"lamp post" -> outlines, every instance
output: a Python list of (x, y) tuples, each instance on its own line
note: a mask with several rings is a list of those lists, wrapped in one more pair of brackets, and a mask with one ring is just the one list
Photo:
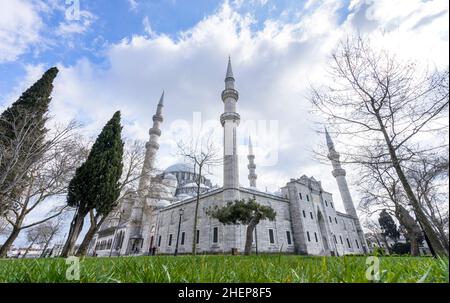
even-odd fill
[(178, 252), (179, 240), (181, 226), (181, 222), (182, 216), (184, 212), (183, 208), (180, 208), (179, 211), (179, 222), (177, 236), (176, 245), (175, 249), (174, 256), (177, 256)]

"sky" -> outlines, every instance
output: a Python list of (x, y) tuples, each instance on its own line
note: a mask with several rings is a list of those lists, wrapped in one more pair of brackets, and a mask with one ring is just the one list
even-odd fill
[[(304, 174), (321, 180), (324, 189), (332, 193), (338, 210), (343, 208), (336, 183), (331, 174), (331, 166), (316, 160), (312, 152), (324, 145), (325, 139), (318, 124), (324, 118), (311, 113), (311, 106), (307, 99), (309, 87), (323, 82), (332, 51), (340, 40), (359, 34), (396, 53), (402, 58), (416, 60), (431, 67), (444, 68), (448, 65), (449, 41), (449, 5), (447, 0), (351, 0), (337, 1), (265, 0), (191, 1), (169, 0), (41, 0), (0, 0), (0, 111), (19, 98), (21, 92), (37, 80), (46, 69), (56, 65), (60, 71), (55, 81), (50, 110), (51, 123), (66, 123), (73, 119), (83, 123), (82, 134), (94, 138), (116, 110), (121, 110), (124, 139), (146, 141), (160, 94), (165, 91), (164, 119), (157, 164), (162, 169), (181, 160), (177, 155), (176, 143), (190, 137), (196, 124), (205, 130), (213, 129), (213, 139), (221, 147), (222, 131), (219, 119), (224, 107), (220, 96), (223, 89), (227, 60), (231, 56), (236, 85), (240, 95), (237, 107), (242, 119), (238, 135), (240, 184), (248, 187), (247, 154), (248, 134), (253, 136), (259, 189), (275, 192), (292, 178), (298, 178)], [(221, 167), (217, 167), (210, 178), (221, 186)], [(29, 221), (46, 214), (48, 205), (30, 215)], [(345, 143), (336, 138), (338, 152), (345, 149)], [(355, 180), (354, 170), (347, 169), (349, 180)]]

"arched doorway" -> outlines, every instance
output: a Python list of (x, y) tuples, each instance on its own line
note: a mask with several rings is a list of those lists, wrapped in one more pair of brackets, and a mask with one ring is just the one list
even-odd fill
[(328, 243), (327, 233), (325, 223), (324, 217), (319, 209), (317, 215), (318, 221), (319, 229), (323, 245), (323, 248), (324, 254), (329, 255), (330, 253), (330, 249)]

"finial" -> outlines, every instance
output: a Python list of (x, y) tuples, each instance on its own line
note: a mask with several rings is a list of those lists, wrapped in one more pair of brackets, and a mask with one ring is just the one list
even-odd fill
[(324, 127), (326, 136), (326, 142), (329, 149), (329, 150), (334, 149), (334, 144), (328, 132), (326, 127)]
[(164, 103), (164, 97), (165, 91), (163, 90), (162, 94), (159, 101), (158, 105), (163, 105)]
[(226, 81), (228, 78), (232, 78), (234, 79), (232, 68), (231, 61), (231, 57), (229, 56), (228, 64), (227, 68), (226, 77)]

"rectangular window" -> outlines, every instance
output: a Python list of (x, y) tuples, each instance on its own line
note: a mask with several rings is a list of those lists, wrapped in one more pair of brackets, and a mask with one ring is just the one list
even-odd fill
[(196, 244), (199, 244), (200, 232), (200, 230), (197, 230), (196, 233)]
[(316, 232), (314, 232), (315, 240), (317, 242), (318, 242), (318, 238)]
[(351, 248), (351, 244), (348, 238), (346, 238), (347, 242), (349, 248)]
[(273, 244), (275, 243), (274, 238), (274, 234), (273, 229), (270, 229), (268, 230), (269, 234), (269, 241), (272, 245)]
[(302, 199), (302, 193), (299, 193), (299, 197), (301, 201)]
[(161, 237), (162, 239), (161, 235), (159, 235), (158, 242), (158, 247), (162, 246), (161, 245)]
[(357, 240), (355, 238), (356, 245), (359, 250), (359, 244)]
[(325, 199), (325, 203), (328, 208), (328, 203)]
[(343, 244), (342, 236), (338, 236), (340, 237), (340, 243)]
[(308, 203), (310, 201), (308, 193), (306, 196)]
[(304, 210), (302, 211), (303, 213), (303, 217), (306, 218), (306, 214)]
[(291, 239), (291, 235), (290, 231), (286, 231), (287, 243), (289, 245), (293, 244), (292, 243)]
[(313, 219), (313, 213), (311, 211), (310, 214), (311, 219)]
[(335, 235), (333, 235), (335, 243), (337, 244), (337, 240)]
[(172, 244), (172, 234), (169, 234), (169, 237), (168, 246), (171, 246)]
[(308, 242), (312, 241), (310, 239), (310, 235), (308, 231), (307, 234)]
[(185, 241), (185, 232), (182, 232), (181, 235), (181, 245), (184, 245)]
[(338, 224), (337, 218), (335, 216), (335, 223)]
[(335, 208), (333, 206), (333, 204), (330, 200), (330, 204), (331, 208)]
[(213, 243), (218, 243), (218, 227), (214, 227), (213, 230)]
[(330, 223), (332, 223), (332, 219), (330, 215), (329, 218)]

